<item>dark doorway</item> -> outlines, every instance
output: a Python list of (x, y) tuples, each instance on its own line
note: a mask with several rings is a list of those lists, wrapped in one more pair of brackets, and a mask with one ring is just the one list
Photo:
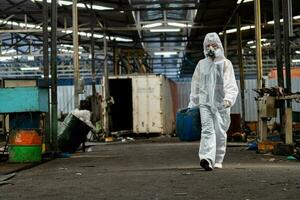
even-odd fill
[(132, 112), (133, 114), (132, 101), (132, 80), (130, 79), (110, 79), (109, 82), (110, 94), (113, 98), (114, 99), (114, 103), (111, 107), (111, 119), (110, 130), (113, 131), (128, 130), (132, 130), (133, 128), (133, 119)]

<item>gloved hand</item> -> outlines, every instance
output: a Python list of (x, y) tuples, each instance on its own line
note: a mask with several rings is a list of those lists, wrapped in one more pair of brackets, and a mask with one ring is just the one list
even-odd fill
[(224, 100), (223, 105), (224, 103), (224, 108), (229, 108), (231, 106), (231, 102), (227, 100)]

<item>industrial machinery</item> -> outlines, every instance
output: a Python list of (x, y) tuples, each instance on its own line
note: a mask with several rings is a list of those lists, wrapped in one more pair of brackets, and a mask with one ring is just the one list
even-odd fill
[[(283, 88), (277, 87), (273, 87), (271, 88), (263, 88), (258, 90), (254, 90), (260, 95), (256, 98), (258, 107), (259, 125), (259, 143), (263, 143), (267, 141), (268, 133), (268, 121), (277, 116), (277, 110), (280, 104), (285, 103), (282, 101), (290, 100), (294, 100), (299, 103), (300, 101), (300, 93), (293, 93), (287, 94)], [(284, 134), (285, 132), (285, 144), (292, 145), (293, 143), (292, 119), (292, 108), (286, 108), (283, 118), (285, 123), (281, 124), (281, 129)]]

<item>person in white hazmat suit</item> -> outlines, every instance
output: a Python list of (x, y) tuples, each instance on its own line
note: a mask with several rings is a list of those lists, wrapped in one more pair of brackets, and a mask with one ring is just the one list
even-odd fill
[(203, 45), (204, 49), (205, 58), (199, 61), (197, 65), (192, 78), (189, 108), (199, 106), (202, 130), (201, 133), (201, 138), (199, 150), (200, 166), (207, 171), (211, 171), (214, 168), (221, 168), (226, 151), (226, 142), (227, 138), (226, 131), (228, 130), (230, 123), (230, 107), (234, 104), (238, 94), (238, 88), (237, 86), (233, 68), (231, 61), (225, 58), (222, 44), (217, 33), (208, 33), (205, 37)]

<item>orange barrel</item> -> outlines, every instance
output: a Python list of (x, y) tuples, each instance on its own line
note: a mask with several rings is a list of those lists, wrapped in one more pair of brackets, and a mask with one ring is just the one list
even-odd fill
[(14, 132), (10, 133), (9, 142), (9, 162), (41, 162), (42, 142), (40, 135), (36, 130), (15, 130)]

